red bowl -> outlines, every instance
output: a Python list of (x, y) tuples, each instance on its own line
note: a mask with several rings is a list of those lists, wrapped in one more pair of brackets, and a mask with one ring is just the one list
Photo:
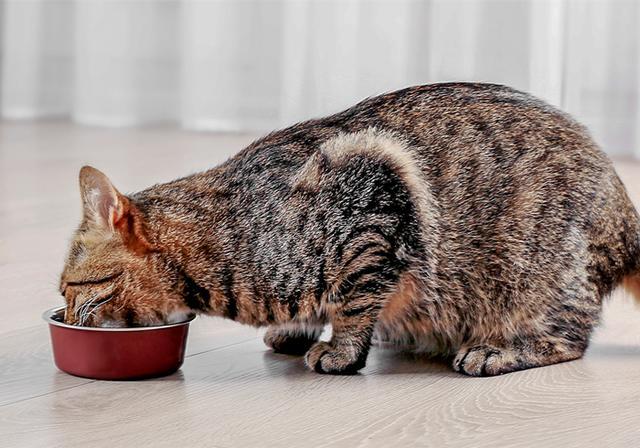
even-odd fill
[(61, 370), (73, 375), (88, 378), (106, 380), (130, 380), (163, 376), (175, 372), (183, 363), (189, 324), (196, 316), (191, 316), (188, 320), (170, 325), (128, 328), (105, 328), (72, 326), (63, 323), (64, 307), (56, 307), (45, 312), (42, 317), (49, 325), (55, 364)]

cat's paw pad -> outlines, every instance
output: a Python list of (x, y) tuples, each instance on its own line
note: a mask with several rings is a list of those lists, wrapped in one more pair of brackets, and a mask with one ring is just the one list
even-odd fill
[(263, 339), (264, 343), (275, 352), (285, 354), (301, 356), (305, 354), (314, 343), (315, 339), (309, 336), (302, 334), (292, 334), (276, 328), (271, 328), (266, 331)]
[(460, 349), (453, 362), (453, 367), (456, 372), (463, 373), (472, 376), (492, 376), (510, 372), (517, 369), (517, 363), (514, 355), (511, 351), (490, 346), (483, 345)]
[(362, 357), (350, 352), (346, 350), (341, 350), (334, 348), (331, 344), (321, 341), (314, 344), (305, 355), (305, 364), (312, 370), (319, 373), (338, 374), (354, 374), (364, 366), (365, 362), (360, 360)]

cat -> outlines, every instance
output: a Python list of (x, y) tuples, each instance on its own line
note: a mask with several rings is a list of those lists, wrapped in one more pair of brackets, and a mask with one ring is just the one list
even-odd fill
[[(583, 127), (566, 114), (529, 95), (498, 84), (448, 83), (413, 87), (371, 98), (329, 117), (303, 122), (262, 137), (218, 167), (125, 196), (100, 171), (86, 166), (79, 171), (84, 218), (72, 241), (59, 287), (66, 300), (65, 322), (91, 326), (155, 325), (176, 322), (191, 312), (220, 316), (255, 326), (269, 326), (263, 339), (275, 352), (303, 355), (307, 366), (318, 373), (353, 374), (364, 367), (374, 333), (382, 340), (412, 345), (421, 351), (452, 358), (454, 370), (472, 376), (489, 376), (581, 358), (601, 313), (603, 299), (622, 283), (635, 294), (640, 290), (640, 219), (611, 163)], [(318, 340), (326, 324), (333, 325), (330, 341)]]

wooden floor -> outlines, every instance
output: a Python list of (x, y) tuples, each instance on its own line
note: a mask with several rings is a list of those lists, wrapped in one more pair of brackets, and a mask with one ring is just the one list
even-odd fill
[[(87, 162), (107, 172), (121, 191), (131, 191), (214, 165), (243, 147), (252, 136), (218, 136), (161, 129), (109, 130), (73, 126), (62, 123), (33, 124), (0, 122), (0, 299), (2, 303), (0, 330), (0, 447), (126, 447), (369, 446), (496, 447), (503, 446), (624, 447), (640, 446), (640, 311), (626, 298), (618, 295), (606, 307), (604, 320), (583, 360), (491, 378), (477, 379), (457, 375), (445, 364), (374, 347), (367, 367), (360, 375), (349, 377), (322, 376), (306, 371), (300, 358), (271, 354), (262, 344), (260, 331), (214, 318), (200, 318), (193, 323), (186, 362), (179, 372), (166, 378), (137, 382), (99, 382), (73, 377), (57, 371), (52, 362), (47, 329), (39, 317), (44, 309), (62, 303), (55, 289), (68, 239), (79, 218), (80, 206), (76, 183), (79, 167)], [(640, 164), (621, 162), (616, 164), (636, 203), (640, 205)]]

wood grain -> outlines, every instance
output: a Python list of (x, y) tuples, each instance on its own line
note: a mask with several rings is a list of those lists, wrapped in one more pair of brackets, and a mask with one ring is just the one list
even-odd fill
[[(58, 372), (52, 362), (46, 326), (40, 320), (41, 311), (60, 302), (55, 288), (68, 236), (78, 220), (78, 198), (75, 189), (77, 168), (89, 161), (113, 176), (124, 192), (215, 164), (248, 143), (250, 136), (213, 136), (162, 129), (108, 131), (56, 123), (4, 123), (0, 125), (0, 287), (3, 312), (0, 334), (0, 447), (99, 447), (128, 446), (176, 447), (296, 446), (349, 447), (426, 446), (435, 447), (640, 446), (640, 310), (620, 293), (605, 306), (603, 321), (586, 356), (578, 361), (491, 378), (468, 378), (453, 373), (446, 362), (425, 359), (383, 348), (373, 348), (367, 368), (359, 375), (347, 377), (322, 376), (306, 371), (300, 358), (272, 354), (262, 345), (260, 331), (217, 319), (199, 319), (193, 324), (185, 364), (178, 373), (162, 379), (133, 382), (105, 382), (80, 379)], [(635, 202), (640, 203), (640, 163), (620, 162), (616, 165)]]

